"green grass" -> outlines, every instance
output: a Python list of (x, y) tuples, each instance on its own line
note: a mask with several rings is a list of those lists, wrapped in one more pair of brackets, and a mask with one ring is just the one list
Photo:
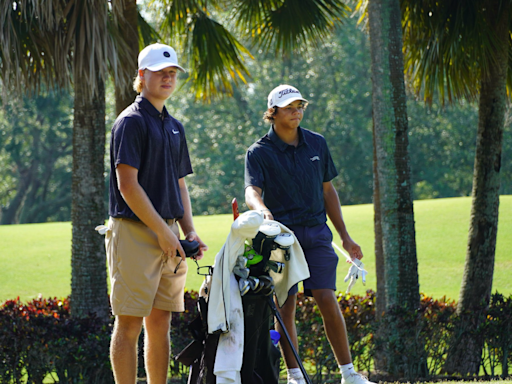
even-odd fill
[[(46, 223), (42, 224), (8, 225), (0, 226), (0, 301), (20, 297), (23, 302), (34, 298), (40, 294), (44, 297), (56, 296), (63, 297), (70, 294), (71, 252), (71, 223)], [(436, 298), (445, 296), (457, 300), (464, 267), (471, 202), (469, 197), (416, 201), (414, 205), (420, 285), (420, 291)], [(344, 217), (351, 237), (363, 247), (365, 266), (369, 273), (365, 287), (358, 281), (351, 292), (362, 295), (367, 288), (376, 289), (374, 257), (373, 205), (343, 206)], [(512, 196), (501, 196), (499, 224), (493, 290), (507, 295), (512, 294), (512, 257), (511, 253), (512, 245)], [(204, 259), (199, 261), (199, 265), (211, 265), (217, 253), (221, 248), (229, 232), (232, 221), (232, 214), (231, 215), (199, 216), (194, 218), (197, 231), (210, 248)], [(189, 260), (189, 271), (186, 284), (188, 289), (197, 290), (204, 278), (197, 275), (195, 263)], [(341, 256), (338, 268), (338, 290), (344, 291), (347, 285), (342, 281), (348, 269)], [(335, 242), (340, 246), (340, 239), (335, 235)]]

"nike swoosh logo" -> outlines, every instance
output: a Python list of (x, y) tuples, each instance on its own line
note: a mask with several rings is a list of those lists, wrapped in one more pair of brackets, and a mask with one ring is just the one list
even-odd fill
[(318, 160), (319, 161), (320, 160), (318, 156), (315, 156), (309, 159), (312, 161)]
[(179, 131), (178, 130), (174, 130), (173, 128), (172, 133), (175, 134), (179, 134)]

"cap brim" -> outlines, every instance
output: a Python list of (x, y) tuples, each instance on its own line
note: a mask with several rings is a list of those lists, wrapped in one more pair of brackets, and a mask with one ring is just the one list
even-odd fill
[(300, 97), (293, 97), (288, 99), (287, 99), (283, 101), (280, 103), (276, 104), (277, 107), (281, 108), (286, 106), (290, 104), (295, 101), (299, 100), (303, 101), (307, 103), (309, 103), (308, 100), (305, 99)]
[(183, 72), (186, 72), (186, 70), (180, 66), (176, 64), (171, 63), (167, 61), (166, 62), (162, 62), (148, 66), (144, 68), (138, 68), (141, 69), (147, 69), (151, 71), (158, 71), (168, 67), (174, 67)]

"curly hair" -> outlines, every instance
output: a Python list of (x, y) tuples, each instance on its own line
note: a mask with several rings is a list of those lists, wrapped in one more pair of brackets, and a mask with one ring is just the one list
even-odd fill
[(271, 109), (268, 109), (263, 115), (263, 119), (266, 123), (271, 124), (273, 124), (274, 120), (274, 117), (277, 113), (278, 108), (279, 107), (275, 106)]
[[(278, 107), (276, 106), (275, 105), (272, 109), (268, 109), (263, 115), (263, 119), (266, 123), (271, 124), (273, 124), (274, 120), (274, 116), (276, 115), (278, 111)], [(303, 111), (305, 111), (308, 105), (308, 103), (303, 103)]]

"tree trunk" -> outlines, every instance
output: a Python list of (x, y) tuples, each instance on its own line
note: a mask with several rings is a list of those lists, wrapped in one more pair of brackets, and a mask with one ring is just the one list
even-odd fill
[(385, 273), (382, 232), (381, 215), (380, 190), (379, 185), (377, 163), (377, 155), (375, 137), (375, 128), (373, 128), (373, 150), (374, 154), (373, 163), (373, 169), (374, 181), (373, 186), (374, 188), (373, 193), (374, 215), (374, 237), (375, 235), (374, 244), (375, 252), (376, 274), (377, 283), (376, 304), (376, 317), (379, 322), (386, 308), (386, 298)]
[(490, 16), (489, 27), (497, 35), (499, 58), (495, 61), (489, 61), (490, 69), (488, 74), (482, 74), (479, 105), (479, 117), (473, 182), (471, 215), (466, 260), (457, 309), (457, 313), (461, 318), (461, 324), (466, 324), (466, 328), (461, 328), (460, 340), (453, 344), (454, 348), (448, 356), (445, 369), (448, 373), (475, 374), (479, 372), (483, 339), (477, 336), (483, 313), (489, 305), (492, 287), (498, 220), (501, 158), (503, 132), (507, 102), (506, 87), (506, 77), (508, 68), (509, 24), (510, 4), (499, 0), (490, 1), (488, 9), (494, 9)]
[[(124, 17), (121, 28), (122, 35), (130, 50), (130, 55), (131, 59), (129, 63), (123, 63), (123, 66), (130, 66), (129, 72), (133, 78), (137, 75), (137, 71), (138, 67), (137, 62), (139, 50), (138, 35), (138, 12), (136, 2), (135, 0), (125, 0), (123, 13)], [(126, 82), (122, 85), (116, 83), (115, 88), (116, 115), (118, 115), (127, 107), (132, 104), (137, 94), (132, 87), (132, 82)]]
[(396, 344), (384, 346), (387, 354), (388, 371), (399, 376), (417, 377), (425, 374), (424, 348), (422, 340), (417, 339), (414, 331), (398, 325), (404, 313), (413, 314), (412, 318), (416, 318), (415, 313), (419, 306), (419, 288), (412, 195), (410, 180), (410, 168), (408, 150), (408, 125), (403, 68), (402, 39), (399, 0), (370, 0), (368, 8), (372, 67), (372, 97), (375, 141), (377, 158), (377, 173), (379, 190), (380, 214), (385, 271), (386, 315), (391, 326), (388, 331), (388, 337), (394, 339)]
[[(379, 323), (383, 318), (384, 313), (386, 309), (386, 299), (385, 276), (382, 230), (381, 217), (380, 191), (378, 178), (376, 145), (375, 140), (375, 127), (373, 127), (373, 182), (374, 228), (374, 234), (375, 238), (374, 242), (376, 271), (377, 288), (376, 297), (376, 319)], [(376, 349), (374, 359), (375, 371), (385, 372), (387, 369), (387, 365), (385, 353), (380, 349)], [(377, 339), (383, 339), (383, 335), (379, 332), (375, 335)]]
[(107, 292), (106, 265), (104, 238), (94, 230), (95, 226), (104, 223), (106, 209), (104, 201), (104, 163), (105, 141), (105, 88), (103, 80), (98, 77), (98, 89), (91, 101), (86, 95), (91, 93), (85, 90), (89, 86), (79, 74), (75, 73), (75, 97), (73, 131), (73, 164), (72, 187), (72, 263), (71, 304), (72, 316), (83, 317), (94, 312), (98, 317), (105, 318), (109, 315), (109, 308)]

